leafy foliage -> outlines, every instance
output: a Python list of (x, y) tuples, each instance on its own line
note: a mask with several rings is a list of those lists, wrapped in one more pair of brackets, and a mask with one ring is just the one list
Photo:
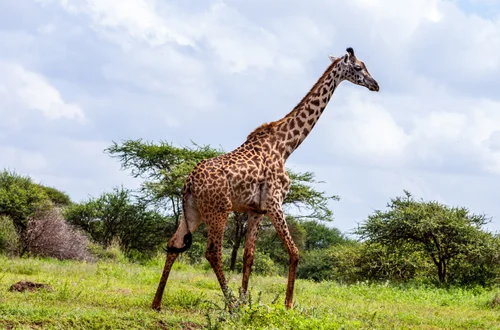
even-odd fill
[(334, 245), (327, 249), (310, 250), (304, 253), (297, 274), (298, 278), (311, 279), (315, 281), (333, 280), (341, 283), (374, 282), (390, 281), (394, 283), (401, 282), (427, 282), (432, 270), (431, 265), (424, 254), (414, 251), (393, 251), (379, 244), (351, 243), (346, 244)]
[(325, 225), (317, 221), (301, 221), (301, 225), (304, 229), (306, 233), (306, 237), (304, 249), (307, 251), (311, 250), (320, 249), (325, 249), (331, 246), (339, 244), (344, 244), (350, 241), (336, 228), (332, 228)]
[[(276, 264), (275, 260), (267, 253), (261, 251), (259, 246), (255, 251), (254, 262), (252, 266), (252, 274), (264, 275), (268, 276), (277, 275), (281, 274), (283, 269), (282, 265)], [(236, 265), (235, 269), (241, 271), (243, 267), (243, 252), (240, 248), (236, 260)], [(224, 250), (224, 265), (226, 269), (230, 261), (231, 260), (228, 250)]]
[(458, 255), (449, 265), (449, 282), (459, 285), (480, 285), (487, 286), (500, 283), (500, 237), (491, 235), (488, 233), (483, 233), (480, 239), (477, 240), (474, 248), (470, 248), (467, 253)]
[(37, 209), (44, 208), (50, 208), (51, 204), (49, 197), (41, 185), (34, 184), (30, 177), (21, 175), (4, 170), (3, 172), (0, 172), (0, 215), (8, 216), (13, 222), (18, 234), (23, 235), (26, 229), (28, 218), (34, 214)]
[(71, 204), (72, 203), (70, 197), (65, 193), (53, 187), (44, 186), (42, 185), (38, 185), (45, 193), (54, 205), (59, 206), (67, 206)]
[[(329, 221), (333, 220), (333, 213), (329, 208), (327, 203), (331, 200), (339, 201), (340, 197), (336, 195), (329, 196), (324, 192), (322, 192), (317, 190), (312, 186), (321, 182), (315, 180), (315, 176), (313, 172), (295, 173), (288, 169), (287, 172), (291, 181), (289, 191), (283, 203), (285, 210), (289, 211), (294, 207), (300, 211), (300, 214), (295, 214), (294, 218), (309, 218), (317, 220)], [(303, 213), (305, 209), (306, 214)]]
[(17, 255), (19, 251), (19, 237), (15, 229), (13, 222), (9, 217), (5, 216), (0, 216), (0, 253), (11, 255)]
[(491, 235), (482, 231), (480, 227), (489, 222), (484, 215), (470, 214), (466, 208), (460, 207), (451, 207), (435, 202), (416, 201), (409, 192), (405, 192), (405, 196), (392, 199), (388, 205), (389, 211), (377, 211), (366, 220), (355, 232), (371, 243), (377, 243), (394, 249), (409, 248), (424, 252), (436, 267), (439, 280), (442, 283), (446, 282), (449, 276), (449, 266), (455, 259), (462, 258), (480, 249), (486, 239)]

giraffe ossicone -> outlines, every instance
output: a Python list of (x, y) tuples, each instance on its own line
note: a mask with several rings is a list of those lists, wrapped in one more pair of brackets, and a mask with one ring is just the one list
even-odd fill
[(364, 63), (356, 58), (353, 48), (349, 47), (346, 54), (338, 58), (330, 56), (331, 63), (311, 89), (290, 113), (279, 120), (261, 125), (252, 132), (241, 146), (226, 154), (201, 161), (192, 171), (186, 180), (182, 194), (183, 206), (183, 215), (177, 231), (169, 241), (164, 269), (152, 305), (153, 309), (160, 310), (163, 293), (171, 268), (179, 253), (188, 249), (191, 244), (191, 234), (203, 221), (206, 225), (208, 237), (205, 255), (216, 275), (226, 300), (233, 299), (222, 269), (222, 241), (228, 215), (233, 211), (248, 213), (248, 227), (244, 251), (241, 295), (245, 297), (248, 287), (248, 283), (254, 258), (256, 237), (264, 214), (268, 216), (288, 251), (290, 262), (285, 302), (287, 309), (292, 307), (296, 271), (299, 259), (298, 249), (292, 239), (282, 209), (282, 204), (290, 185), (290, 180), (286, 172), (285, 163), (288, 158), (300, 145), (316, 124), (338, 85), (345, 80), (367, 88), (372, 91), (379, 91), (378, 83), (371, 76)]

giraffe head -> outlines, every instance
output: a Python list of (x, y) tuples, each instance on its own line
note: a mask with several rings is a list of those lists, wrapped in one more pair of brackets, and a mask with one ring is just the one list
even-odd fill
[(339, 70), (341, 75), (341, 79), (347, 80), (353, 83), (367, 88), (372, 91), (379, 91), (379, 86), (376, 80), (372, 78), (366, 67), (364, 63), (356, 58), (354, 54), (354, 50), (350, 47), (346, 49), (347, 53), (343, 57), (339, 58), (331, 56), (329, 56), (332, 62), (337, 62), (337, 66)]

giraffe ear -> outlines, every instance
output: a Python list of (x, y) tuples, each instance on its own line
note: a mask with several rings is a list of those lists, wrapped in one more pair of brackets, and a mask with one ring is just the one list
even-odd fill
[(331, 62), (335, 62), (338, 58), (331, 55), (328, 55), (329, 59), (330, 57)]
[(343, 61), (346, 65), (348, 63), (349, 59), (349, 54), (347, 54), (343, 56)]

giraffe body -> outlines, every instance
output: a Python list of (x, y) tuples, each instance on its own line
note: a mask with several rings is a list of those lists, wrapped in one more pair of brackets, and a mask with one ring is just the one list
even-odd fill
[(309, 92), (295, 108), (282, 119), (268, 124), (263, 124), (251, 133), (243, 144), (231, 152), (214, 158), (203, 160), (195, 167), (186, 180), (183, 192), (183, 217), (175, 234), (168, 243), (166, 263), (152, 306), (153, 309), (159, 310), (164, 289), (171, 267), (179, 252), (189, 248), (191, 235), (202, 222), (206, 223), (208, 235), (206, 257), (215, 272), (226, 299), (232, 299), (222, 268), (222, 241), (227, 219), (231, 211), (248, 212), (248, 230), (245, 245), (241, 294), (245, 297), (254, 256), (256, 238), (263, 215), (267, 214), (288, 251), (290, 264), (285, 304), (288, 309), (292, 307), (295, 274), (299, 259), (298, 250), (293, 241), (283, 214), (282, 204), (290, 185), (290, 180), (286, 172), (285, 163), (289, 156), (302, 142), (313, 128), (340, 82), (347, 80), (375, 91), (379, 89), (377, 82), (370, 76), (363, 62), (357, 60), (352, 49), (348, 47), (347, 54), (340, 58), (331, 57), (332, 63)]

